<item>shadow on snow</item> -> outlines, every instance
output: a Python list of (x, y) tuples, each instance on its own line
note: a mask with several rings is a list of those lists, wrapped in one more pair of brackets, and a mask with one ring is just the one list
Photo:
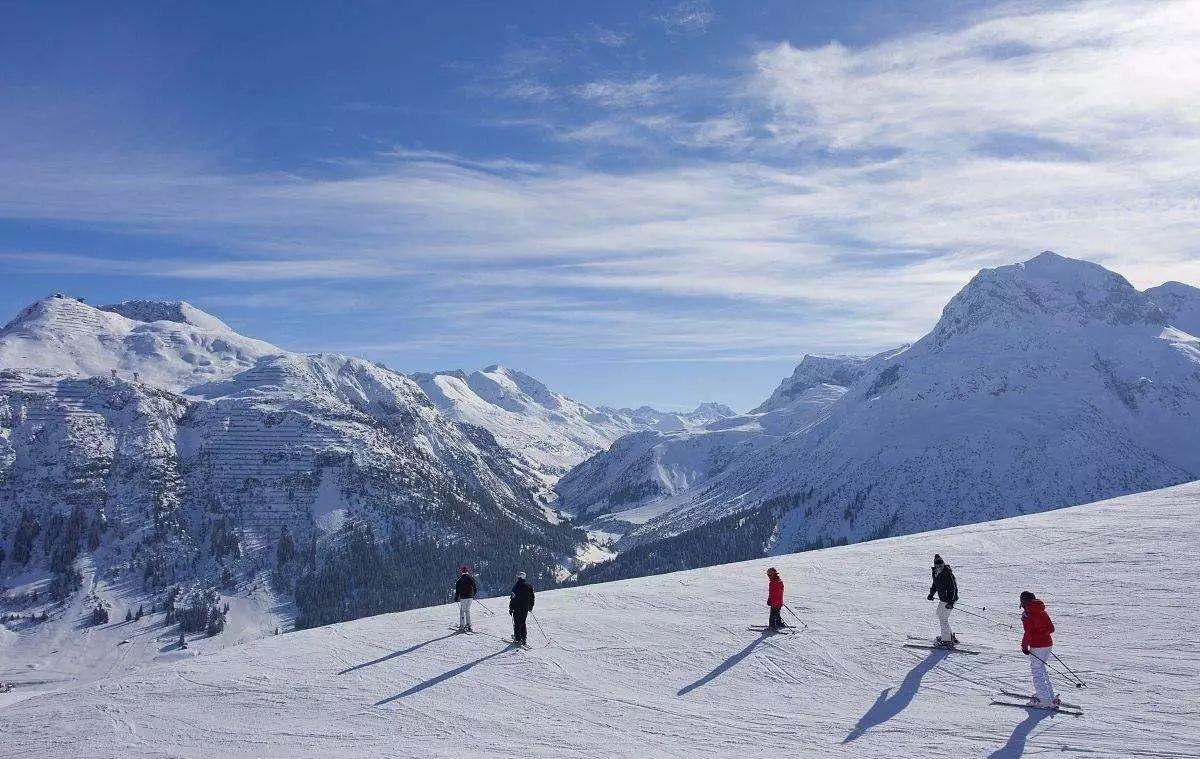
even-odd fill
[(381, 663), (390, 659), (408, 654), (417, 650), (425, 646), (454, 636), (453, 633), (419, 643), (408, 648), (390, 653), (377, 659), (359, 664), (340, 671), (338, 674), (342, 675), (370, 666)]
[(860, 719), (848, 736), (843, 740), (843, 744), (854, 741), (871, 729), (891, 719), (901, 713), (911, 702), (918, 691), (923, 677), (949, 655), (946, 651), (936, 650), (931, 652), (909, 672), (893, 694), (891, 688), (885, 688), (868, 711)]
[(488, 660), (512, 650), (511, 645), (482, 657), (418, 684), (400, 693), (376, 702), (376, 706), (384, 705), (401, 698), (407, 697), (459, 675)]
[(1030, 709), (1030, 714), (1020, 723), (1014, 729), (1006, 744), (989, 755), (988, 759), (1018, 759), (1023, 755), (1028, 737), (1039, 722), (1048, 717), (1054, 716), (1054, 712), (1037, 709)]
[(677, 692), (677, 696), (683, 696), (695, 689), (707, 684), (742, 661), (759, 645), (773, 635), (768, 631), (764, 631), (759, 637), (753, 640), (742, 650), (725, 660), (710, 672), (694, 682), (682, 688)]

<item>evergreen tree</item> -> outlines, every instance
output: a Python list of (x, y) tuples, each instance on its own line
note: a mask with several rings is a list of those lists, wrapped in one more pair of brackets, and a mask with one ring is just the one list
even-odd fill
[(278, 567), (282, 567), (286, 565), (291, 561), (295, 554), (295, 541), (288, 530), (285, 526), (281, 532), (276, 551), (276, 563)]
[(34, 539), (41, 531), (41, 525), (34, 515), (28, 511), (24, 511), (21, 516), (16, 529), (13, 540), (13, 561), (19, 564), (25, 565), (31, 556)]

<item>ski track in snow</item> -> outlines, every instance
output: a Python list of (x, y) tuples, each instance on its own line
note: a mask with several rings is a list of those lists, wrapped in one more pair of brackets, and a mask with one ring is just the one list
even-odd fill
[[(475, 618), (476, 635), (453, 635), (454, 607), (445, 606), (387, 615), (253, 642), (189, 659), (149, 665), (125, 676), (82, 683), (0, 707), (0, 755), (51, 757), (648, 757), (1041, 757), (1200, 757), (1200, 567), (1194, 554), (1200, 535), (1200, 482), (1052, 512), (808, 553), (540, 594), (535, 614), (553, 641), (550, 646), (530, 618), (531, 651), (516, 650), (499, 640), (510, 632), (501, 599)], [(1029, 669), (1019, 649), (1017, 594), (1025, 588), (1045, 599), (1056, 626), (1055, 651), (1088, 683), (1080, 690), (1055, 680), (1063, 699), (1082, 706), (1084, 717), (988, 704), (999, 691), (1029, 692)], [(934, 604), (926, 601), (929, 561), (936, 550), (955, 567), (964, 604), (951, 618), (961, 639), (986, 649), (975, 657), (902, 648), (907, 635), (935, 635)], [(766, 622), (764, 568), (777, 565), (787, 585), (788, 605), (804, 616), (810, 627), (792, 636), (759, 635), (745, 627)], [(960, 611), (994, 617), (996, 624)]]

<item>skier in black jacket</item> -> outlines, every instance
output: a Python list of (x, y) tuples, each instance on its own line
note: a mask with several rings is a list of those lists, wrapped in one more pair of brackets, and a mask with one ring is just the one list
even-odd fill
[(459, 631), (472, 632), (470, 609), (472, 600), (478, 592), (477, 583), (470, 573), (470, 567), (463, 565), (460, 569), (460, 575), (455, 585), (454, 598), (459, 604), (460, 618)]
[(513, 641), (519, 645), (527, 645), (527, 633), (526, 622), (527, 616), (534, 607), (535, 597), (533, 588), (526, 580), (526, 573), (522, 571), (518, 573), (516, 582), (512, 588), (509, 606), (509, 612), (513, 619), (514, 628)]
[(936, 644), (944, 646), (953, 646), (959, 642), (952, 630), (949, 623), (949, 615), (954, 605), (958, 600), (958, 590), (956, 580), (950, 566), (945, 564), (940, 554), (935, 554), (932, 571), (932, 582), (927, 599), (933, 601), (936, 593), (939, 601), (936, 613), (940, 626), (940, 634), (936, 639)]

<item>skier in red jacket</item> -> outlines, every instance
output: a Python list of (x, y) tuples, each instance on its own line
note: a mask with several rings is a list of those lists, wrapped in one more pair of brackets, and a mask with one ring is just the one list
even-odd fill
[(1021, 619), (1024, 631), (1021, 644), (1022, 653), (1030, 657), (1031, 671), (1035, 693), (1030, 705), (1053, 707), (1059, 706), (1060, 700), (1054, 692), (1046, 668), (1048, 659), (1052, 654), (1053, 641), (1051, 635), (1055, 630), (1053, 623), (1046, 611), (1044, 603), (1029, 591), (1023, 591), (1020, 596), (1020, 604), (1023, 610)]
[(776, 568), (772, 567), (766, 571), (769, 579), (768, 592), (768, 605), (770, 609), (768, 628), (774, 630), (786, 627), (781, 617), (781, 611), (784, 601), (784, 584)]

